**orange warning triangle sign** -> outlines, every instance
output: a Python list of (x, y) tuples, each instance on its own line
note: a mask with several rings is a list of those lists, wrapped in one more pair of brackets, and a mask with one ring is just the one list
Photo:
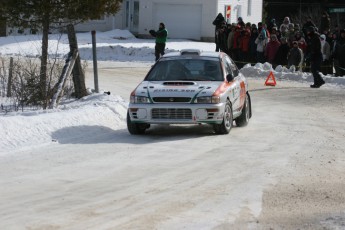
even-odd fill
[(268, 86), (274, 86), (276, 85), (276, 81), (274, 75), (272, 71), (270, 71), (270, 73), (267, 78), (265, 82), (265, 85)]

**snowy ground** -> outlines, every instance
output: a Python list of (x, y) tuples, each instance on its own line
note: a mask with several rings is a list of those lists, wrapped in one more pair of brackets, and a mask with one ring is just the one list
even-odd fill
[[(137, 40), (125, 31), (111, 31), (106, 33), (97, 33), (99, 66), (100, 88), (105, 91), (111, 91), (111, 95), (103, 94), (94, 94), (77, 101), (66, 103), (56, 110), (19, 113), (12, 113), (0, 117), (0, 229), (271, 229), (345, 229), (345, 203), (344, 190), (345, 160), (344, 143), (345, 131), (344, 78), (325, 76), (326, 85), (319, 89), (309, 89), (312, 78), (309, 73), (293, 73), (288, 70), (273, 71), (278, 83), (276, 87), (266, 87), (263, 83), (271, 70), (269, 64), (248, 66), (240, 70), (248, 77), (253, 103), (253, 117), (247, 127), (233, 129), (229, 135), (217, 136), (206, 126), (195, 127), (155, 126), (144, 136), (130, 136), (126, 130), (125, 117), (129, 94), (141, 80), (153, 62), (153, 40)], [(0, 53), (8, 55), (37, 56), (39, 48), (40, 38), (33, 36), (1, 38)], [(214, 44), (179, 40), (168, 41), (168, 50), (178, 50), (191, 47), (214, 51)], [(82, 59), (91, 60), (91, 34), (78, 34), (78, 38)], [(52, 49), (62, 56), (69, 51), (65, 36), (59, 41), (51, 37), (51, 47), (58, 47), (58, 51)], [(87, 86), (93, 89), (92, 66), (90, 62), (87, 74)]]

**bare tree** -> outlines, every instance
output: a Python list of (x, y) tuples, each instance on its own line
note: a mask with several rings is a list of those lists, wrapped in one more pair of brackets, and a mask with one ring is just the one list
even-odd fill
[[(20, 28), (30, 28), (35, 30), (42, 29), (42, 46), (40, 72), (39, 76), (40, 82), (38, 89), (43, 109), (47, 108), (51, 94), (49, 94), (47, 84), (48, 46), (48, 35), (52, 25), (56, 25), (63, 27), (70, 24), (74, 24), (92, 19), (97, 19), (104, 15), (108, 15), (116, 13), (121, 7), (122, 0), (86, 0), (82, 1), (68, 0), (0, 0), (0, 21), (6, 21), (11, 26), (17, 26)], [(75, 88), (80, 89), (85, 88), (85, 85), (80, 85)], [(80, 93), (84, 96), (86, 95), (86, 91), (82, 90)], [(75, 83), (82, 84), (86, 81), (75, 81)], [(77, 62), (77, 66), (80, 66), (80, 58)]]

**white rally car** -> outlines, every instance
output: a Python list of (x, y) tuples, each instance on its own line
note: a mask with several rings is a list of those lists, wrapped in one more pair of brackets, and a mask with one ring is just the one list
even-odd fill
[(203, 123), (212, 125), (216, 134), (228, 134), (233, 126), (233, 120), (239, 126), (246, 126), (251, 116), (251, 101), (248, 89), (248, 84), (245, 78), (239, 71), (236, 65), (228, 55), (222, 52), (204, 52), (197, 50), (181, 50), (183, 51), (169, 53), (160, 58), (152, 67), (145, 78), (130, 95), (130, 101), (127, 116), (127, 127), (130, 134), (144, 134), (151, 124), (199, 124)]

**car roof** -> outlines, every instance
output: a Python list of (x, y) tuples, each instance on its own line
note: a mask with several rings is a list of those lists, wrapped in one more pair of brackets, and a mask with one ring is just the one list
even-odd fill
[(163, 56), (162, 58), (181, 57), (181, 58), (186, 57), (205, 57), (220, 58), (225, 54), (221, 52), (209, 51), (204, 51), (196, 49), (182, 49), (181, 51), (177, 51), (168, 53)]

